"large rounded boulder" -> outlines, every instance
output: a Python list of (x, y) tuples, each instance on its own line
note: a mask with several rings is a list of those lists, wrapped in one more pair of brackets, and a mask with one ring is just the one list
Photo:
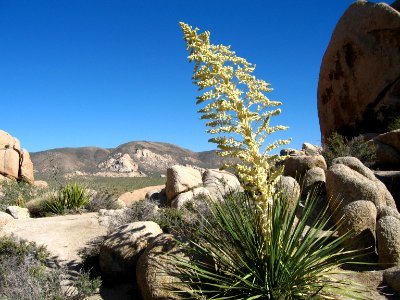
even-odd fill
[(351, 157), (345, 157), (333, 160), (333, 165), (328, 170), (326, 174), (326, 187), (331, 209), (335, 210), (341, 208), (351, 202), (359, 200), (367, 200), (373, 202), (376, 207), (383, 206), (387, 206), (395, 208), (396, 206), (393, 198), (383, 183), (378, 180), (374, 175), (373, 172), (363, 165), (357, 158)]
[(400, 114), (400, 13), (394, 8), (384, 3), (372, 3), (365, 1), (356, 1), (346, 11), (335, 28), (321, 64), (318, 87), (318, 112), (322, 137), (326, 139), (333, 131), (349, 137), (357, 136), (362, 133), (374, 132), (381, 133), (386, 132), (389, 123)]
[(100, 247), (99, 262), (102, 273), (105, 278), (110, 281), (118, 281), (129, 280), (134, 277), (136, 264), (139, 257), (153, 239), (162, 233), (162, 230), (158, 224), (150, 221), (143, 222), (136, 222), (120, 226), (112, 233), (108, 236)]

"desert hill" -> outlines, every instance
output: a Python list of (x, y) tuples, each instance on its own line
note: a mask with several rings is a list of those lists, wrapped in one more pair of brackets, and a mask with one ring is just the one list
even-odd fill
[(190, 150), (168, 143), (141, 141), (135, 141), (120, 145), (115, 148), (84, 147), (74, 148), (62, 148), (30, 153), (34, 168), (35, 177), (44, 178), (51, 176), (55, 171), (59, 175), (67, 176), (84, 175), (94, 175), (112, 177), (157, 176), (165, 174), (167, 168), (176, 164), (191, 165), (203, 168), (216, 168), (220, 167), (222, 163), (222, 159), (216, 155), (215, 151), (194, 152)]

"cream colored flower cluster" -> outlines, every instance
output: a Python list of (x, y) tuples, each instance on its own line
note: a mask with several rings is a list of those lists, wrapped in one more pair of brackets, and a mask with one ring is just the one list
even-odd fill
[(181, 22), (180, 25), (183, 31), (187, 47), (190, 52), (188, 59), (196, 63), (193, 76), (194, 82), (204, 93), (197, 97), (197, 104), (205, 103), (204, 107), (198, 111), (202, 114), (202, 119), (208, 120), (207, 126), (212, 128), (206, 131), (217, 136), (208, 141), (218, 144), (220, 156), (236, 158), (240, 161), (226, 166), (235, 169), (240, 180), (246, 190), (250, 192), (263, 214), (267, 212), (272, 200), (273, 187), (282, 171), (281, 167), (277, 167), (277, 162), (284, 159), (278, 155), (269, 155), (270, 151), (282, 145), (288, 144), (290, 140), (277, 140), (265, 146), (266, 137), (279, 130), (286, 130), (287, 126), (270, 126), (271, 117), (279, 115), (281, 111), (278, 107), (282, 102), (268, 100), (270, 99), (264, 94), (271, 91), (270, 85), (252, 75), (256, 66), (237, 56), (228, 46), (210, 44), (210, 35), (208, 31), (198, 34), (198, 29), (193, 29), (187, 24)]

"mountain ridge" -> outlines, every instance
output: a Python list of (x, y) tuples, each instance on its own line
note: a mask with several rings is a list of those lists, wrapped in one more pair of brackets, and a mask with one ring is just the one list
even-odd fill
[(201, 168), (218, 168), (223, 164), (224, 160), (218, 156), (214, 150), (197, 152), (170, 143), (149, 141), (131, 141), (120, 145), (114, 148), (103, 148), (94, 146), (78, 147), (67, 147), (57, 148), (30, 153), (33, 163), (35, 176), (39, 178), (45, 178), (56, 172), (58, 175), (67, 176), (77, 176), (81, 175), (92, 176), (119, 177), (153, 176), (160, 176), (165, 173), (167, 168), (175, 164), (190, 165)]

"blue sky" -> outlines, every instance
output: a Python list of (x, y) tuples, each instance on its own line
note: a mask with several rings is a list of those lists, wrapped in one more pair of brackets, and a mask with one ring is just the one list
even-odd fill
[(187, 61), (187, 55), (178, 22), (183, 21), (201, 29), (211, 31), (211, 42), (218, 44), (229, 44), (238, 55), (257, 65), (255, 76), (272, 84), (274, 91), (269, 97), (283, 102), (282, 113), (277, 123), (291, 127), (284, 135), (272, 135), (271, 138), (292, 137), (291, 147), (299, 148), (304, 141), (320, 144), (320, 137), (316, 97), (320, 63), (335, 25), (352, 1), (311, 0), (307, 1), (288, 0), (284, 1), (229, 1), (139, 0), (133, 1), (107, 0), (24, 0), (0, 0), (0, 97), (2, 114), (0, 128), (19, 138), (23, 146), (32, 152), (53, 148), (87, 146), (113, 147), (129, 141), (140, 140), (169, 142), (195, 151), (212, 150), (215, 146), (206, 142), (210, 136), (204, 133), (205, 127), (196, 111), (195, 98), (199, 93), (191, 80), (193, 65)]

